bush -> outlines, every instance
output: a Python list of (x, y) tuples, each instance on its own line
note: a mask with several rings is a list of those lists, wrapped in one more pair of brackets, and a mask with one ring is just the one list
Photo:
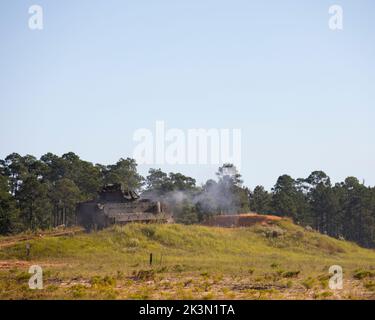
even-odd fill
[(353, 278), (358, 279), (356, 280), (361, 280), (365, 278), (374, 277), (375, 277), (375, 271), (365, 270), (356, 270), (353, 276)]
[(297, 277), (300, 273), (299, 269), (298, 271), (287, 271), (283, 273), (282, 274), (283, 277), (286, 278), (290, 278)]
[(81, 298), (85, 296), (86, 292), (86, 288), (85, 286), (80, 284), (77, 284), (70, 287), (68, 291), (71, 293), (74, 298)]
[(365, 288), (371, 291), (375, 291), (375, 282), (373, 281), (369, 281), (365, 283), (364, 286)]
[(150, 270), (144, 270), (134, 271), (133, 274), (134, 275), (136, 280), (141, 280), (145, 281), (149, 280), (153, 280), (155, 275), (155, 271), (152, 269), (148, 269)]
[(93, 276), (95, 277), (92, 277), (90, 282), (92, 286), (97, 286), (95, 287), (102, 286), (109, 286), (113, 287), (116, 285), (116, 281), (113, 277), (107, 276), (103, 277), (97, 276)]
[(311, 277), (309, 277), (303, 281), (302, 284), (306, 289), (310, 289), (314, 286), (315, 282), (315, 280)]

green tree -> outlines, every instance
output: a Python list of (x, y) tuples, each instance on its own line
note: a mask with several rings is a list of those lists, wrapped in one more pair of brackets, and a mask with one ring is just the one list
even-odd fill
[(75, 225), (76, 221), (75, 213), (76, 205), (80, 200), (81, 194), (79, 189), (75, 183), (71, 179), (63, 178), (58, 180), (51, 191), (50, 196), (54, 207), (53, 226), (64, 224), (65, 225)]
[(311, 212), (314, 228), (323, 233), (327, 233), (338, 237), (340, 233), (339, 222), (339, 204), (335, 193), (331, 185), (330, 178), (322, 171), (313, 171), (306, 180), (308, 187), (308, 197), (311, 208)]
[(16, 153), (12, 153), (5, 158), (1, 163), (2, 170), (5, 174), (5, 175), (9, 177), (10, 186), (10, 190), (13, 195), (16, 193), (22, 183), (22, 179), (23, 180), (27, 174), (27, 168), (23, 160), (22, 156)]
[(173, 190), (184, 191), (191, 191), (195, 189), (196, 187), (196, 180), (190, 177), (184, 175), (180, 173), (169, 173), (169, 180), (172, 186)]
[(21, 227), (19, 224), (19, 212), (16, 206), (16, 202), (10, 193), (9, 184), (7, 177), (0, 175), (0, 234), (10, 234), (19, 231)]
[(146, 190), (149, 192), (153, 192), (160, 195), (173, 191), (174, 188), (171, 180), (168, 176), (168, 174), (164, 172), (159, 168), (160, 169), (151, 169), (149, 170), (149, 174), (146, 178)]
[(51, 153), (47, 153), (40, 158), (41, 162), (45, 164), (45, 170), (43, 175), (43, 179), (52, 183), (56, 182), (57, 181), (67, 175), (68, 175), (68, 163), (62, 158), (58, 156)]
[(340, 201), (343, 218), (343, 235), (348, 240), (354, 241), (366, 247), (375, 247), (375, 226), (374, 207), (375, 203), (373, 190), (359, 183), (358, 179), (354, 177), (347, 177), (345, 181), (336, 187), (341, 188), (341, 197)]
[(51, 226), (52, 206), (49, 200), (48, 195), (48, 188), (46, 184), (42, 183), (35, 177), (30, 175), (23, 182), (21, 186), (16, 194), (16, 198), (19, 202), (20, 212), (21, 217), (23, 220), (24, 224), (27, 228), (35, 230), (37, 228), (46, 228)]
[(255, 212), (263, 214), (266, 214), (271, 212), (271, 208), (272, 196), (269, 192), (265, 190), (263, 186), (256, 186), (254, 190), (250, 195), (250, 209)]
[(238, 171), (234, 164), (227, 163), (220, 167), (219, 167), (218, 171), (216, 174), (220, 183), (228, 185), (231, 187), (233, 186), (240, 187), (242, 186), (243, 180), (241, 179), (241, 175)]
[(61, 177), (67, 178), (71, 180), (77, 185), (81, 192), (82, 198), (87, 200), (95, 196), (97, 192), (103, 183), (101, 173), (99, 168), (91, 163), (80, 159), (76, 154), (70, 152), (62, 155), (61, 159), (64, 161), (60, 164), (63, 166), (64, 175)]
[(167, 174), (160, 169), (150, 169), (149, 174), (146, 178), (146, 194), (152, 192), (162, 196), (175, 191), (181, 191), (186, 193), (187, 196), (189, 192), (196, 191), (196, 180), (190, 177), (184, 175), (180, 173), (172, 173)]
[(242, 182), (241, 175), (233, 164), (226, 163), (218, 169), (217, 176), (218, 177), (217, 190), (215, 190), (215, 198), (217, 202), (218, 200), (220, 211), (223, 213), (236, 213), (245, 212), (250, 210), (249, 201), (249, 189), (242, 187)]
[(281, 175), (278, 179), (273, 189), (273, 193), (272, 206), (276, 213), (283, 216), (289, 216), (296, 220), (298, 216), (298, 191), (296, 186), (296, 182), (293, 178), (288, 175)]
[(104, 172), (103, 171), (105, 183), (109, 184), (114, 183), (120, 183), (124, 189), (139, 191), (144, 184), (144, 180), (142, 176), (138, 174), (137, 169), (137, 164), (135, 160), (130, 158), (124, 159), (121, 158), (115, 165), (111, 165), (107, 166)]

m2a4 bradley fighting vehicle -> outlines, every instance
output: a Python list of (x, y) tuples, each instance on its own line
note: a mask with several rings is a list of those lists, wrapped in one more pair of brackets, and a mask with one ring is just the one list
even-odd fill
[(142, 199), (136, 192), (129, 190), (123, 190), (120, 184), (110, 184), (104, 186), (100, 191), (97, 198), (86, 202), (78, 203), (76, 211), (78, 224), (82, 226), (88, 231), (101, 229), (116, 224), (124, 224), (133, 222), (152, 223), (150, 222), (166, 223), (172, 221), (172, 215), (169, 211), (167, 206), (163, 202), (146, 199)]

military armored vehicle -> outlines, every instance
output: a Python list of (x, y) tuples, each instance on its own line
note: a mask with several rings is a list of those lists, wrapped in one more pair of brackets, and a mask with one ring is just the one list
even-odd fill
[(78, 224), (82, 226), (88, 231), (102, 229), (114, 224), (124, 224), (132, 222), (140, 222), (147, 223), (154, 222), (165, 223), (171, 221), (172, 216), (165, 204), (159, 201), (155, 201), (148, 199), (143, 199), (135, 192), (131, 190), (123, 190), (120, 184), (110, 184), (104, 186), (99, 192), (97, 198), (86, 202), (78, 203), (76, 211)]

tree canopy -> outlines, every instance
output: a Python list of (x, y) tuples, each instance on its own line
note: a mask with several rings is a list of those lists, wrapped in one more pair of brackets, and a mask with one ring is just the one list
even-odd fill
[(63, 224), (72, 225), (76, 224), (75, 209), (77, 203), (94, 198), (102, 185), (110, 183), (121, 183), (124, 188), (143, 192), (144, 197), (155, 197), (165, 201), (172, 206), (176, 222), (191, 224), (203, 221), (213, 215), (241, 213), (251, 211), (263, 214), (271, 214), (289, 217), (299, 224), (311, 227), (320, 232), (335, 237), (354, 241), (366, 247), (375, 248), (375, 188), (366, 186), (354, 177), (348, 177), (344, 181), (333, 185), (329, 176), (324, 171), (314, 171), (306, 178), (293, 178), (286, 174), (280, 176), (270, 192), (260, 185), (251, 190), (244, 185), (241, 175), (233, 164), (224, 164), (218, 168), (216, 179), (210, 179), (198, 187), (195, 179), (178, 172), (165, 173), (160, 169), (151, 169), (145, 178), (138, 173), (136, 160), (129, 158), (122, 158), (114, 164), (106, 165), (96, 164), (83, 160), (72, 151), (61, 156), (50, 153), (45, 154), (38, 159), (31, 155), (22, 156), (14, 152), (0, 161), (0, 234), (10, 234), (29, 229), (43, 229)]

